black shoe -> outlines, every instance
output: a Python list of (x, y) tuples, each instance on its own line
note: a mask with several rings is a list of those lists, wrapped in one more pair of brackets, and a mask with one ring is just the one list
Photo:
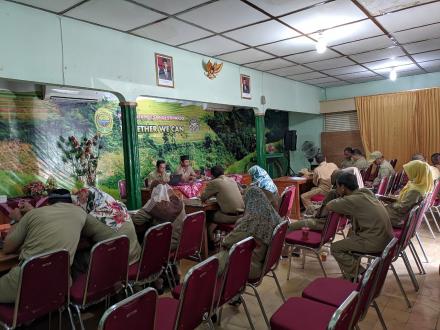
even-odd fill
[(211, 317), (211, 321), (214, 323), (216, 323), (218, 319), (218, 318), (216, 313), (214, 313)]
[(237, 307), (241, 305), (242, 303), (242, 301), (240, 297), (239, 297), (235, 299), (234, 299), (229, 302), (229, 305)]

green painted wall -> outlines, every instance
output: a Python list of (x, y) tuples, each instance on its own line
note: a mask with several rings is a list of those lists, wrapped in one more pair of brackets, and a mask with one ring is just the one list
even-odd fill
[(296, 172), (303, 168), (309, 168), (310, 164), (304, 156), (301, 151), (301, 147), (304, 141), (310, 141), (314, 142), (316, 146), (320, 148), (321, 142), (321, 132), (323, 131), (324, 121), (323, 116), (321, 115), (302, 113), (289, 113), (289, 130), (297, 130), (297, 151), (290, 151), (290, 165), (292, 169)]

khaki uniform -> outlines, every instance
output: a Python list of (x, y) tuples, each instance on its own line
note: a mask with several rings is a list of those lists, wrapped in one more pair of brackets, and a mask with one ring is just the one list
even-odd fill
[[(18, 224), (15, 225), (6, 239), (21, 247), (19, 258), (22, 261), (39, 254), (59, 249), (66, 249), (70, 255), (70, 262), (72, 264), (81, 234), (86, 218), (86, 213), (79, 207), (72, 204), (64, 203), (57, 203), (53, 205), (34, 209), (25, 214), (21, 219)], [(14, 267), (9, 273), (0, 278), (0, 303), (13, 303), (16, 297), (19, 281), (20, 267)]]
[(244, 203), (243, 198), (237, 184), (234, 180), (223, 175), (209, 182), (201, 196), (201, 200), (204, 201), (215, 196), (220, 209), (214, 214), (213, 221), (215, 223), (235, 223), (244, 211), (245, 206)]
[(341, 169), (347, 168), (349, 167), (353, 167), (355, 162), (354, 160), (350, 158), (351, 159), (344, 159), (341, 163)]
[(355, 167), (359, 169), (360, 171), (368, 169), (370, 165), (366, 159), (364, 158), (366, 157), (362, 157), (357, 160), (354, 161), (353, 167)]
[(392, 228), (387, 211), (381, 202), (375, 196), (372, 192), (367, 189), (358, 189), (350, 195), (336, 199), (328, 203), (327, 208), (331, 211), (345, 215), (351, 218), (352, 228), (351, 236), (331, 244), (331, 251), (346, 278), (354, 278), (357, 262), (357, 258), (351, 255), (350, 252), (371, 253), (377, 253), (382, 251), (393, 237)]
[(150, 172), (147, 178), (148, 182), (148, 186), (152, 186), (150, 185), (155, 181), (157, 181), (161, 183), (168, 183), (170, 180), (170, 175), (167, 173), (166, 172), (162, 173), (157, 172), (157, 170), (153, 170), (155, 171)]
[(196, 174), (191, 166), (189, 166), (186, 168), (185, 168), (180, 165), (179, 165), (176, 170), (175, 173), (177, 175), (182, 175), (182, 182), (186, 182), (190, 181), (190, 177), (192, 176), (195, 177), (196, 175)]
[(388, 213), (393, 227), (402, 227), (403, 222), (406, 216), (415, 205), (420, 202), (423, 198), (422, 194), (418, 190), (413, 189), (408, 191), (405, 195), (403, 199), (387, 205), (386, 209)]
[(432, 175), (433, 181), (435, 181), (440, 178), (440, 170), (439, 168), (434, 166), (430, 166), (430, 168)]
[(374, 179), (373, 184), (374, 187), (378, 186), (383, 177), (388, 177), (395, 173), (395, 171), (391, 164), (386, 160), (385, 159), (379, 167), (379, 171), (377, 177)]
[(301, 194), (301, 199), (305, 208), (312, 204), (311, 199), (314, 195), (321, 194), (326, 195), (330, 191), (332, 186), (331, 181), (331, 176), (334, 171), (339, 169), (334, 163), (328, 163), (324, 161), (318, 167), (314, 169), (313, 176), (313, 182), (316, 187), (308, 192)]

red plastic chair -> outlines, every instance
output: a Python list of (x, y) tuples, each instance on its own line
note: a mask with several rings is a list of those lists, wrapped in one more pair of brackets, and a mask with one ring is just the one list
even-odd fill
[[(296, 230), (292, 231), (286, 235), (285, 241), (288, 246), (292, 247), (306, 250), (311, 251), (315, 254), (318, 259), (320, 265), (325, 277), (327, 277), (327, 275), (319, 255), (319, 251), (324, 245), (333, 241), (335, 237), (338, 227), (339, 221), (342, 217), (341, 215), (333, 212), (330, 212), (327, 218), (325, 226), (322, 232), (309, 231), (308, 240), (304, 240), (302, 236), (302, 230)], [(289, 252), (289, 264), (287, 276), (288, 281), (290, 278), (290, 272), (291, 268), (292, 256)], [(303, 254), (303, 268), (305, 265), (305, 254)]]
[(311, 197), (311, 201), (318, 204), (323, 202), (325, 199), (325, 195), (321, 194), (317, 194)]
[(349, 296), (338, 308), (303, 298), (296, 297), (290, 298), (272, 315), (270, 322), (270, 329), (275, 330), (300, 330), (313, 329), (344, 330), (351, 329), (350, 326), (358, 299), (358, 294), (355, 290)]
[(102, 241), (94, 245), (91, 251), (89, 267), (87, 274), (82, 274), (74, 281), (70, 290), (71, 301), (78, 315), (80, 321), (81, 329), (84, 329), (80, 310), (105, 300), (122, 290), (127, 288), (128, 259), (129, 255), (129, 239), (124, 235), (119, 237)]
[(167, 265), (170, 251), (172, 232), (172, 226), (170, 222), (166, 222), (152, 227), (148, 229), (144, 236), (142, 251), (140, 259), (138, 262), (129, 266), (128, 277), (129, 283), (133, 294), (132, 285), (144, 285), (152, 282), (159, 278), (164, 270), (165, 270)]
[(394, 159), (390, 161), (391, 166), (392, 166), (394, 169), (397, 163), (397, 159)]
[(123, 300), (107, 309), (103, 315), (99, 323), (98, 330), (110, 330), (133, 329), (154, 329), (155, 325), (155, 316), (157, 301), (157, 292), (152, 288), (147, 288)]
[(203, 239), (205, 235), (205, 214), (203, 211), (199, 211), (187, 215), (187, 216), (183, 222), (181, 235), (179, 239), (178, 245), (176, 250), (170, 252), (168, 268), (175, 287), (177, 284), (171, 269), (171, 265), (176, 265), (179, 260), (197, 257), (196, 258), (200, 261), (202, 260), (200, 252), (202, 248)]
[(158, 299), (155, 330), (169, 330), (173, 329), (186, 330), (193, 330), (202, 323), (206, 322), (213, 328), (211, 319), (211, 315), (219, 263), (218, 259), (213, 256), (191, 268), (185, 276), (182, 287), (181, 295), (179, 300), (167, 297)]
[(280, 217), (286, 220), (289, 220), (289, 216), (291, 213), (292, 208), (296, 191), (296, 187), (295, 186), (291, 186), (287, 188), (286, 189), (281, 198), (281, 202), (278, 213), (279, 213)]
[(263, 270), (259, 277), (254, 279), (248, 279), (247, 284), (253, 291), (256, 298), (258, 302), (264, 318), (267, 325), (269, 328), (269, 321), (257, 289), (261, 284), (265, 276), (269, 276), (273, 278), (283, 301), (286, 301), (277, 277), (274, 271), (277, 267), (280, 259), (287, 230), (288, 225), (288, 221), (283, 221), (275, 227), (266, 254)]
[(127, 197), (126, 180), (124, 179), (118, 181), (118, 188), (120, 197), (122, 201), (124, 201), (128, 198)]
[(436, 202), (436, 199), (439, 193), (440, 189), (440, 180), (437, 180), (431, 193), (430, 194), (429, 204), (425, 212), (424, 216), (424, 220), (428, 227), (434, 239), (436, 238), (436, 237), (429, 222), (429, 220), (426, 215), (426, 211), (430, 211), (432, 218), (433, 221), (438, 231), (440, 232), (440, 227), (435, 215), (433, 212), (432, 208), (433, 208)]
[(65, 250), (58, 250), (34, 256), (27, 260), (21, 265), (18, 290), (16, 299), (14, 304), (0, 304), (0, 325), (7, 329), (14, 329), (21, 325), (27, 324), (33, 320), (57, 310), (60, 312), (60, 323), (61, 321), (61, 312), (64, 307), (68, 310), (71, 324), (73, 326), (72, 316), (69, 307), (69, 286), (70, 268), (69, 253)]
[(389, 179), (389, 177), (385, 177), (383, 178), (382, 178), (379, 184), (376, 194), (376, 196), (384, 196), (388, 185)]
[(370, 181), (371, 174), (373, 166), (373, 164), (369, 164), (371, 165), (366, 169), (368, 170), (365, 170), (362, 176), (362, 178), (364, 182), (364, 183), (368, 181)]

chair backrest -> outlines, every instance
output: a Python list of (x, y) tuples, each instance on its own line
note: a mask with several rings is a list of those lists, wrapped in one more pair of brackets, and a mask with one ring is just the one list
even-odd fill
[(287, 219), (291, 213), (292, 208), (296, 190), (296, 186), (289, 186), (285, 191), (282, 196), (281, 204), (279, 210), (279, 214), (282, 218), (287, 220)]
[(414, 206), (408, 214), (406, 219), (404, 223), (404, 228), (399, 240), (399, 245), (398, 252), (405, 250), (413, 236), (414, 236), (420, 219), (423, 219), (424, 212), (425, 212), (428, 206), (430, 201), (430, 197), (429, 196), (419, 205)]
[(390, 189), (389, 194), (396, 194), (396, 193), (399, 189), (402, 178), (403, 172), (403, 170), (396, 173), (395, 174), (394, 182), (393, 183)]
[(385, 248), (381, 256), (381, 262), (380, 267), (375, 286), (373, 293), (372, 299), (376, 299), (380, 294), (387, 276), (388, 272), (394, 256), (397, 250), (398, 246), (398, 239), (394, 237), (388, 244)]
[(263, 278), (270, 270), (274, 270), (277, 266), (280, 259), (281, 255), (288, 226), (288, 221), (283, 221), (275, 227), (266, 254), (263, 270), (260, 277), (261, 282)]
[(429, 206), (428, 208), (432, 207), (435, 203), (440, 190), (440, 180), (436, 180), (434, 187), (431, 194), (431, 198), (430, 201)]
[(13, 322), (13, 327), (30, 321), (40, 317), (58, 309), (63, 306), (68, 306), (69, 300), (70, 257), (67, 250), (58, 250), (34, 256), (24, 262), (21, 266), (18, 291), (15, 303)]
[(145, 281), (152, 282), (148, 279), (153, 275), (159, 275), (164, 269), (168, 262), (171, 243), (172, 231), (172, 225), (169, 221), (152, 227), (148, 229), (144, 236), (142, 251), (137, 274), (136, 281), (139, 282)]
[(91, 302), (99, 301), (109, 295), (117, 292), (127, 284), (128, 263), (129, 251), (129, 239), (125, 236), (121, 236), (99, 242), (92, 247), (85, 289), (83, 296), (83, 307)]
[(338, 228), (339, 221), (343, 216), (337, 213), (333, 212), (329, 212), (326, 221), (323, 231), (322, 230), (321, 246), (330, 242), (335, 238)]
[(191, 268), (186, 274), (183, 282), (182, 289), (179, 301), (179, 306), (174, 329), (185, 330), (190, 330), (194, 329), (210, 317), (212, 308), (219, 264), (219, 260), (214, 256), (213, 256)]
[(202, 210), (198, 212), (192, 213), (187, 215), (183, 222), (181, 234), (178, 245), (177, 250), (174, 257), (174, 262), (194, 255), (195, 254), (200, 252), (202, 245), (205, 227), (205, 214)]
[(377, 277), (379, 273), (379, 269), (381, 258), (375, 258), (371, 263), (363, 275), (362, 280), (358, 289), (359, 293), (359, 298), (353, 318), (352, 322), (353, 326), (357, 324), (365, 315), (370, 305), (372, 297), (372, 293), (374, 289), (374, 284), (376, 283)]
[(389, 178), (385, 191), (383, 195), (389, 195), (393, 189), (394, 184), (399, 173), (395, 172)]
[(115, 304), (105, 311), (99, 323), (98, 330), (109, 330), (132, 329), (155, 329), (155, 318), (157, 299), (157, 293), (155, 289), (151, 288), (147, 288)]
[(334, 313), (328, 325), (327, 330), (345, 330), (349, 329), (351, 323), (358, 299), (359, 292), (353, 291), (338, 308)]
[(118, 181), (118, 186), (119, 194), (121, 199), (126, 199), (127, 197), (126, 180), (124, 179)]
[(217, 303), (217, 308), (229, 301), (240, 293), (245, 289), (250, 269), (252, 253), (256, 245), (255, 241), (251, 236), (233, 245), (229, 252), (229, 257), (223, 283), (220, 292), (219, 300)]
[(391, 166), (392, 166), (394, 169), (397, 163), (397, 159), (394, 159), (390, 161)]
[(384, 195), (386, 191), (386, 189), (388, 185), (389, 177), (383, 177), (380, 182), (377, 190), (376, 195)]
[(373, 164), (369, 164), (371, 165), (367, 168), (368, 169), (364, 171), (362, 178), (364, 182), (369, 181), (371, 174), (373, 166)]

